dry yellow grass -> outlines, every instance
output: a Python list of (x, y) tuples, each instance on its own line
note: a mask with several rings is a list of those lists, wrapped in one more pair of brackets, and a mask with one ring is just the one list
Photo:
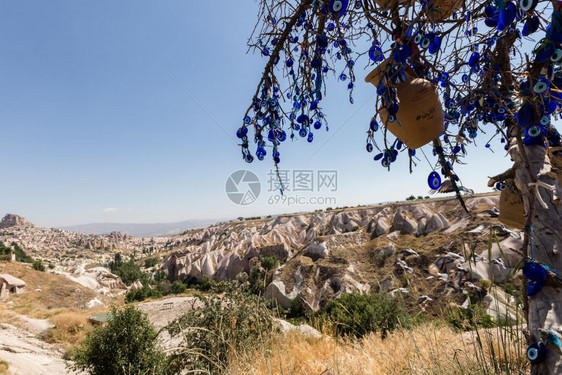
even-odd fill
[(49, 320), (54, 326), (47, 333), (45, 340), (51, 343), (62, 343), (70, 345), (75, 345), (84, 339), (92, 326), (88, 319), (89, 314), (90, 315), (94, 313), (90, 310), (70, 310), (50, 317)]
[[(240, 356), (231, 362), (235, 364), (229, 373), (233, 375), (255, 375), (259, 374), (284, 375), (319, 375), (324, 373), (332, 375), (387, 374), (391, 375), (416, 374), (450, 374), (454, 375), (502, 373), (506, 370), (505, 362), (509, 362), (510, 374), (525, 373), (527, 363), (524, 356), (522, 344), (516, 338), (500, 339), (497, 332), (491, 330), (478, 332), (483, 346), (477, 344), (478, 338), (475, 333), (457, 333), (447, 327), (428, 324), (417, 327), (410, 331), (404, 330), (395, 332), (383, 341), (379, 336), (372, 334), (360, 340), (312, 339), (303, 337), (300, 333), (279, 334), (273, 337), (271, 347), (248, 356)], [(494, 372), (494, 361), (498, 367)]]

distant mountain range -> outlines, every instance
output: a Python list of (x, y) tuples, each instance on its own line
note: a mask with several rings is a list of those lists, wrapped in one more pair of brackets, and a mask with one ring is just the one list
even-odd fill
[(169, 236), (178, 234), (189, 229), (202, 228), (216, 223), (220, 221), (216, 219), (208, 219), (206, 220), (189, 220), (171, 223), (96, 223), (79, 225), (62, 227), (57, 227), (59, 229), (86, 234), (94, 234), (99, 235), (104, 234), (108, 234), (114, 231), (137, 237), (164, 236)]

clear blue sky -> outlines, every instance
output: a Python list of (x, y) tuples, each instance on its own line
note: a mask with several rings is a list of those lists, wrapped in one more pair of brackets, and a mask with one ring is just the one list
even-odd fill
[[(246, 42), (254, 25), (258, 9), (256, 1), (91, 1), (2, 1), (0, 5), (0, 168), (3, 181), (0, 188), (0, 215), (10, 212), (22, 215), (40, 225), (55, 226), (97, 222), (168, 222), (189, 219), (249, 216), (318, 209), (327, 205), (268, 205), (267, 176), (272, 164), (270, 159), (248, 165), (241, 159), (239, 147), (225, 135), (221, 127), (234, 137), (257, 84), (264, 61), (260, 55), (247, 54)], [(303, 141), (283, 143), (282, 166), (287, 169), (338, 170), (338, 191), (330, 194), (299, 194), (305, 197), (332, 196), (337, 200), (336, 206), (353, 205), (403, 199), (410, 194), (426, 195), (429, 166), (423, 158), (414, 174), (408, 175), (406, 156), (388, 173), (365, 150), (365, 132), (374, 110), (373, 89), (358, 79), (354, 105), (349, 104), (345, 85), (333, 80), (324, 105), (330, 124), (330, 132), (317, 132), (313, 145)], [(510, 162), (498, 146), (495, 155), (484, 148), (470, 148), (469, 166), (457, 168), (465, 186), (486, 192), (486, 177), (503, 171)], [(253, 170), (263, 182), (262, 193), (254, 204), (242, 207), (231, 203), (225, 193), (225, 182), (231, 172), (245, 168)], [(201, 110), (159, 67), (159, 63), (206, 111)], [(358, 61), (359, 74), (366, 62)]]

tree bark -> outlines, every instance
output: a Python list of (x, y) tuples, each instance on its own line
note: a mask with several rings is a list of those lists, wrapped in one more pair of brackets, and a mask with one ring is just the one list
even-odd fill
[[(513, 141), (509, 153), (514, 162), (515, 184), (522, 193), (525, 206), (525, 212), (533, 216), (526, 221), (531, 224), (533, 230), (526, 230), (529, 235), (529, 249), (523, 249), (529, 256), (533, 255), (536, 261), (562, 273), (562, 207), (559, 198), (562, 194), (562, 190), (560, 178), (561, 172), (556, 166), (560, 167), (562, 156), (549, 155), (546, 148), (539, 146), (525, 146), (521, 150), (522, 142)], [(542, 341), (538, 329), (549, 329), (553, 331), (562, 339), (562, 289), (559, 282), (545, 282), (542, 290), (536, 295), (528, 298), (528, 313), (527, 318), (530, 343)], [(531, 366), (531, 374), (562, 374), (562, 356), (559, 348), (550, 342), (547, 346), (547, 355), (545, 361)], [(554, 187), (552, 189), (539, 187), (534, 191), (533, 184), (536, 180)], [(546, 206), (541, 203), (539, 194)]]

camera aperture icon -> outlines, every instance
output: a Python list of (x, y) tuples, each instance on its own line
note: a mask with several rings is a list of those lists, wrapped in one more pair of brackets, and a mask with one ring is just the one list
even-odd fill
[(239, 170), (232, 173), (227, 179), (225, 189), (227, 195), (232, 202), (238, 205), (249, 205), (255, 202), (259, 197), (261, 190), (261, 184), (259, 179), (256, 174), (248, 170)]

